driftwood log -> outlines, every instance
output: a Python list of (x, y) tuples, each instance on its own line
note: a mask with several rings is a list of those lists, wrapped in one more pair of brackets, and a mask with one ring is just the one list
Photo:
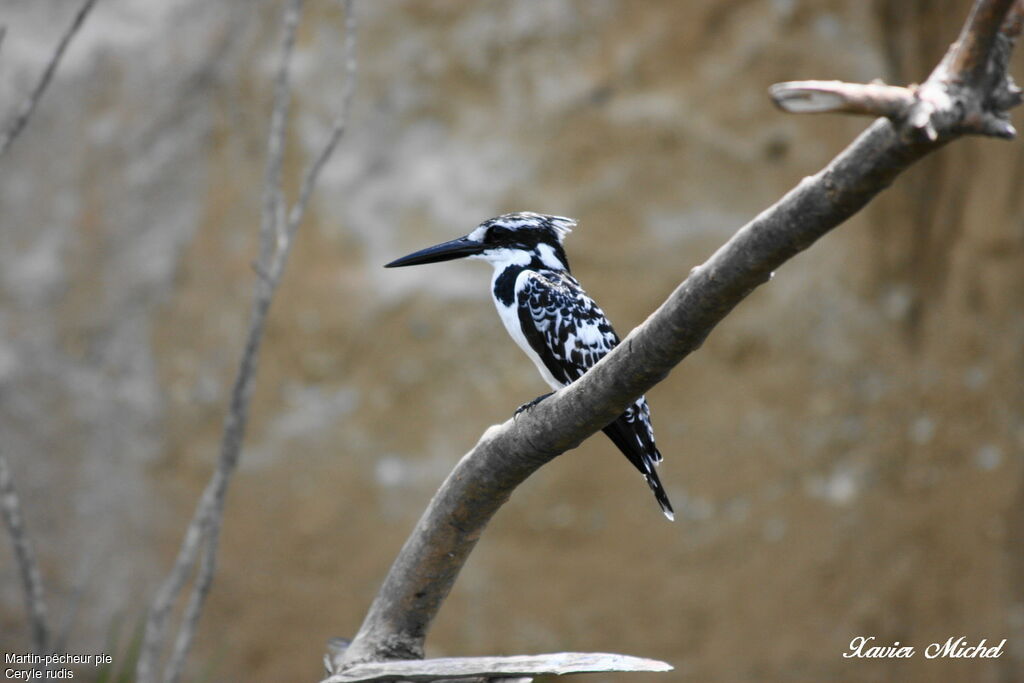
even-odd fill
[(672, 670), (671, 665), (660, 661), (615, 654), (566, 652), (553, 654), (500, 657), (478, 657), (399, 660), (358, 664), (327, 679), (330, 683), (359, 683), (390, 680), (417, 681), (475, 679), (494, 677), (531, 680), (536, 675), (560, 675), (599, 672), (663, 672)]

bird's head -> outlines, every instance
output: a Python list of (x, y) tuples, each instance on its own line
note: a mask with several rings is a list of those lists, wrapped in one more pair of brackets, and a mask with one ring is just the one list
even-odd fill
[(432, 263), (462, 258), (473, 258), (485, 260), (499, 268), (511, 265), (521, 265), (569, 271), (568, 262), (561, 243), (577, 222), (570, 218), (525, 212), (506, 214), (484, 221), (466, 236), (423, 249), (388, 263), (385, 267), (399, 267)]

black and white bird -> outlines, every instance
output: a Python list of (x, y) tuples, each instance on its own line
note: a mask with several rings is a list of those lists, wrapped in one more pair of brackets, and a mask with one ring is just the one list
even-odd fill
[[(619, 343), (619, 338), (602, 310), (586, 293), (571, 273), (562, 242), (576, 224), (574, 219), (526, 212), (501, 215), (483, 222), (466, 236), (418, 251), (386, 264), (388, 268), (433, 263), (462, 258), (487, 260), (494, 268), (491, 290), (499, 315), (510, 335), (534, 363), (545, 381), (556, 391), (576, 380)], [(641, 396), (620, 416), (602, 430), (644, 476), (665, 515), (673, 520), (673, 509), (655, 469), (662, 457), (655, 443), (648, 403)]]

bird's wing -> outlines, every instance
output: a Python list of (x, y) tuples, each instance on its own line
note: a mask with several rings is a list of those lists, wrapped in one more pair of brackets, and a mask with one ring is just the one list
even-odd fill
[(527, 271), (518, 284), (517, 293), (518, 314), (524, 336), (555, 379), (565, 384), (575, 381), (619, 343), (619, 339), (600, 307), (590, 298), (570, 275), (553, 271)]
[[(603, 312), (569, 274), (551, 271), (527, 271), (517, 284), (518, 315), (524, 336), (554, 378), (565, 385), (577, 379), (619, 343), (619, 339)], [(673, 518), (672, 506), (654, 468), (663, 458), (655, 443), (648, 404), (642, 395), (603, 430), (634, 466), (642, 473), (666, 516)]]

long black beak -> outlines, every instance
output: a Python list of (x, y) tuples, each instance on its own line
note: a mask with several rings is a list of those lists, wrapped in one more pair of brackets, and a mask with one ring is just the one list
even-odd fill
[(383, 267), (390, 268), (433, 263), (446, 261), (461, 258), (480, 253), (487, 248), (482, 243), (463, 237), (417, 251), (388, 263)]

